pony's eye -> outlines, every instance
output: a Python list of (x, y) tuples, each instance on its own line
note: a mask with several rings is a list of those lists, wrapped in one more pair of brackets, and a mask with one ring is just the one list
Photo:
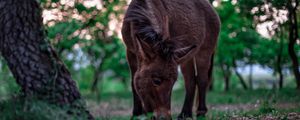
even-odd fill
[(153, 82), (154, 85), (157, 86), (161, 85), (162, 81), (159, 79), (154, 79)]

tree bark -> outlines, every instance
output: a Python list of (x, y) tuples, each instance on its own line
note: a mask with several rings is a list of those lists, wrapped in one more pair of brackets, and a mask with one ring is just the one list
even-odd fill
[[(102, 75), (103, 73), (100, 71), (104, 68), (101, 67), (103, 67), (103, 63), (106, 59), (111, 58), (113, 54), (116, 50), (118, 48), (114, 48), (112, 51), (108, 52), (101, 58), (102, 60), (102, 61), (98, 66), (94, 67), (94, 72), (95, 70), (94, 74), (94, 78), (92, 84), (91, 91), (94, 92), (95, 92), (96, 88), (97, 90), (97, 86), (99, 82), (100, 81), (101, 81)], [(90, 52), (89, 54), (93, 55), (95, 53)], [(107, 39), (106, 36), (105, 38)], [(100, 77), (100, 80), (99, 79)]]
[(247, 85), (244, 79), (241, 74), (237, 71), (237, 66), (235, 60), (233, 60), (233, 67), (235, 68), (233, 68), (235, 72), (235, 73), (239, 79), (241, 83), (243, 88), (246, 90), (248, 89)]
[[(280, 44), (279, 42), (280, 46), (279, 44), (279, 50), (278, 50), (279, 52), (277, 56), (276, 65), (277, 72), (279, 75), (279, 89), (282, 89), (283, 87), (283, 79), (282, 66), (282, 62), (281, 64), (282, 60), (283, 48), (283, 39), (282, 37), (278, 38), (281, 40), (279, 40)], [(283, 36), (283, 34), (281, 31), (281, 36)]]
[(224, 83), (225, 87), (225, 89), (224, 87), (225, 91), (229, 91), (230, 87), (229, 89), (230, 85), (229, 86), (230, 82), (230, 75), (231, 77), (230, 67), (229, 66), (225, 64), (221, 64), (221, 69), (223, 73), (224, 79), (225, 85)]
[(299, 38), (298, 34), (297, 21), (297, 12), (296, 14), (297, 8), (299, 3), (298, 0), (295, 0), (295, 6), (293, 6), (293, 2), (294, 1), (290, 0), (287, 3), (288, 13), (289, 31), (289, 37), (288, 52), (292, 61), (292, 67), (293, 71), (296, 81), (297, 85), (297, 89), (300, 90), (300, 77), (299, 64), (297, 56), (295, 50), (294, 46), (295, 46), (297, 39), (298, 38)]
[(100, 68), (96, 69), (98, 68), (95, 69), (92, 85), (91, 90), (91, 92), (95, 94), (97, 101), (100, 101), (101, 99), (101, 88), (102, 87), (98, 88), (98, 83), (101, 82), (102, 77), (102, 73), (100, 71), (101, 66)]
[[(7, 62), (10, 69), (18, 84), (21, 88), (21, 92), (24, 97), (34, 97), (54, 104), (63, 105), (69, 104), (77, 108), (85, 109), (82, 105), (78, 105), (76, 101), (80, 100), (81, 96), (76, 86), (75, 80), (73, 81), (69, 72), (63, 62), (58, 57), (58, 56), (47, 40), (42, 23), (41, 10), (36, 0), (0, 0), (0, 48), (1, 54)], [(92, 115), (88, 117), (92, 120)]]
[(98, 70), (96, 67), (95, 70), (92, 84), (91, 91), (92, 92), (96, 92), (98, 83), (99, 82), (99, 78), (102, 78), (99, 76), (103, 76), (99, 74), (101, 74), (101, 73), (98, 67)]
[(250, 63), (250, 68), (249, 73), (250, 71), (249, 76), (249, 88), (252, 89), (253, 89), (253, 65), (254, 64)]

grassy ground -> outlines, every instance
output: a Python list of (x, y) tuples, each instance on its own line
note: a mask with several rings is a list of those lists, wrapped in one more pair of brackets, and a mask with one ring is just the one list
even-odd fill
[[(34, 98), (28, 98), (26, 99), (18, 97), (14, 97), (6, 100), (0, 100), (0, 120), (86, 120), (87, 116), (84, 111), (84, 110), (72, 108), (69, 106), (64, 106), (63, 108), (52, 104), (46, 103), (44, 101), (38, 100)], [(66, 114), (68, 113), (74, 113), (72, 114)]]
[[(300, 119), (300, 92), (293, 89), (286, 88), (281, 90), (270, 90), (262, 89), (250, 91), (251, 90), (246, 91), (238, 89), (227, 92), (219, 91), (213, 91), (208, 93), (207, 98), (208, 106), (209, 110), (207, 114), (206, 118), (199, 118), (202, 120), (204, 119), (209, 120), (233, 120), (255, 120), (259, 119), (264, 120), (295, 120)], [(68, 109), (65, 109), (39, 101), (13, 99), (0, 99), (0, 120), (33, 120), (31, 119), (40, 120), (68, 120), (81, 119), (75, 116), (69, 116), (65, 114)], [(87, 102), (88, 108), (95, 117), (99, 120), (127, 120), (130, 118), (132, 107), (132, 97), (130, 91), (123, 91), (125, 92), (109, 93), (103, 93), (99, 96), (92, 94), (85, 94), (84, 96)], [(172, 114), (174, 119), (180, 113), (184, 97), (184, 90), (178, 89), (172, 93)]]
[[(235, 119), (239, 120), (258, 119), (270, 119), (268, 120), (287, 119), (293, 120), (296, 119), (300, 119), (300, 94), (294, 89), (272, 90), (267, 90), (262, 89), (258, 90), (251, 91), (237, 90), (233, 90), (228, 92), (214, 91), (208, 93), (207, 101), (208, 103), (209, 111), (206, 117), (201, 119), (215, 120), (213, 119)], [(121, 93), (117, 93), (113, 94), (109, 93), (102, 94), (101, 101), (96, 100), (96, 98), (87, 96), (88, 104), (89, 108), (97, 119), (102, 120), (126, 120), (130, 118), (132, 106), (131, 93), (129, 92), (125, 92)], [(173, 92), (172, 101), (172, 113), (175, 119), (180, 111), (183, 103), (184, 95), (184, 90), (178, 90)]]

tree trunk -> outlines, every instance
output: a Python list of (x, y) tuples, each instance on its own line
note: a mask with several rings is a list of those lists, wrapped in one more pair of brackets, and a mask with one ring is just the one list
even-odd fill
[(241, 74), (237, 71), (237, 66), (235, 60), (233, 60), (233, 67), (235, 68), (233, 68), (235, 72), (235, 73), (239, 79), (244, 89), (247, 90), (248, 88), (244, 79)]
[(297, 38), (299, 38), (298, 34), (297, 21), (297, 16), (296, 12), (298, 4), (299, 4), (298, 0), (295, 0), (295, 6), (293, 6), (293, 2), (294, 1), (290, 0), (287, 3), (288, 12), (289, 30), (289, 37), (288, 52), (292, 61), (292, 67), (296, 81), (297, 85), (297, 89), (300, 90), (300, 79), (299, 64), (298, 59), (296, 54), (295, 49), (294, 47), (297, 40)]
[(253, 64), (251, 62), (250, 67), (249, 73), (250, 71), (249, 76), (249, 88), (252, 89), (253, 89)]
[[(0, 0), (0, 50), (18, 84), (21, 86), (21, 91), (24, 97), (34, 97), (54, 104), (63, 105), (69, 104), (75, 107), (85, 109), (80, 105), (74, 103), (82, 98), (81, 97), (76, 85), (75, 81), (73, 81), (69, 72), (63, 62), (58, 57), (56, 53), (46, 40), (46, 37), (42, 23), (41, 10), (36, 0)], [(93, 119), (90, 115), (89, 119)]]
[[(92, 93), (93, 91), (94, 93), (97, 88), (98, 83), (101, 81), (102, 76), (103, 72), (102, 74), (103, 71), (101, 71), (103, 66), (103, 63), (106, 59), (111, 58), (112, 54), (113, 56), (113, 53), (116, 49), (115, 47), (113, 51), (113, 52), (107, 52), (106, 55), (105, 54), (102, 58), (101, 57), (102, 61), (98, 66), (94, 67), (94, 76), (91, 89)], [(91, 55), (95, 54), (91, 52), (90, 52)], [(96, 57), (95, 59), (97, 59)], [(98, 59), (100, 59), (99, 57)], [(95, 64), (95, 61), (94, 62)]]
[(101, 73), (99, 69), (100, 68), (94, 68), (96, 69), (94, 73), (93, 82), (92, 83), (91, 92), (96, 92), (99, 79), (100, 78), (102, 77), (99, 77), (103, 75), (100, 75)]
[[(94, 76), (92, 84), (91, 91), (94, 92), (100, 93), (99, 91), (95, 91), (97, 90), (97, 86), (98, 84), (101, 80), (103, 72), (102, 68), (103, 64), (103, 62), (107, 59), (111, 58), (111, 56), (115, 54), (112, 54), (117, 50), (116, 46), (112, 51), (106, 51), (103, 57), (95, 58), (93, 59), (101, 59), (101, 63), (98, 65), (94, 66)], [(97, 36), (98, 38), (102, 38), (98, 40), (110, 41), (111, 40), (108, 36), (107, 38), (106, 30), (107, 32), (109, 28), (107, 27), (105, 27), (101, 33), (102, 36)], [(90, 49), (89, 48), (89, 52), (87, 52), (91, 55), (89, 56), (97, 56), (94, 54), (99, 54), (94, 52)], [(96, 63), (96, 60), (94, 60), (93, 63)], [(105, 46), (100, 46), (103, 47)]]
[(100, 101), (101, 99), (101, 86), (99, 89), (98, 86), (99, 82), (101, 82), (102, 76), (102, 74), (99, 69), (96, 69), (94, 73), (94, 76), (92, 84), (91, 91), (94, 95), (95, 94), (97, 101)]
[[(282, 37), (278, 38), (280, 39), (280, 43), (278, 44), (280, 44), (279, 48), (278, 52), (279, 51), (276, 62), (276, 66), (277, 72), (279, 75), (279, 89), (282, 89), (283, 87), (283, 78), (282, 67), (281, 63), (282, 61), (283, 47), (283, 41)], [(281, 36), (283, 36), (283, 33), (281, 33)]]
[(224, 87), (225, 91), (229, 91), (230, 84), (229, 86), (230, 82), (230, 78), (231, 74), (229, 66), (225, 64), (221, 64), (221, 69), (223, 73), (224, 79), (225, 85), (224, 83), (225, 87), (225, 89)]

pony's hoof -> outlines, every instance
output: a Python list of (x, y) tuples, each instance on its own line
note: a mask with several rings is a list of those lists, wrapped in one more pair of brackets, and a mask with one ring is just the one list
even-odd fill
[(208, 111), (205, 110), (201, 111), (197, 111), (197, 118), (200, 117), (205, 117), (205, 116), (207, 112)]

